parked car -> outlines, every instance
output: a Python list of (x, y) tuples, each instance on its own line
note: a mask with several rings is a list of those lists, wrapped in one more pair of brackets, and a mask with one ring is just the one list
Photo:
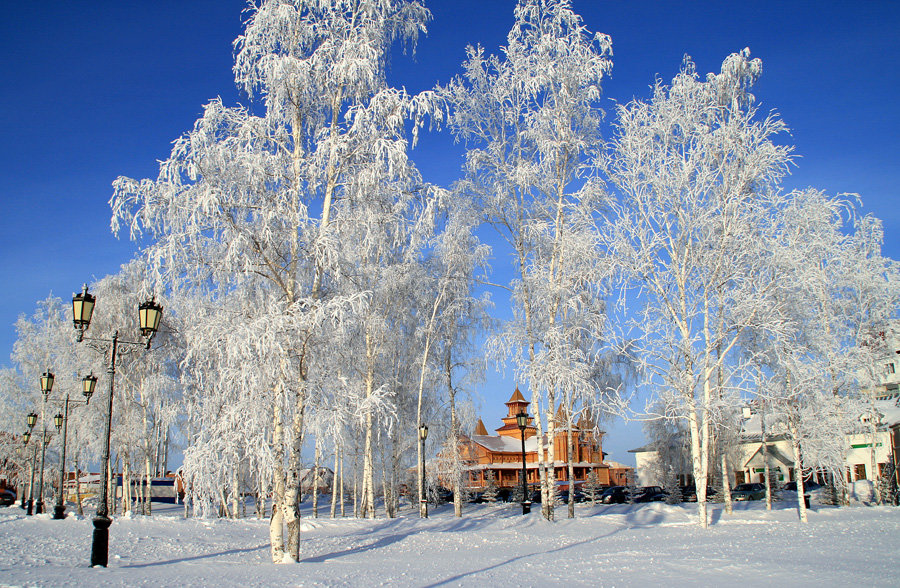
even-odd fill
[(0, 491), (0, 506), (10, 506), (14, 504), (16, 500), (16, 493), (7, 489), (3, 489), (5, 490)]
[[(805, 481), (804, 484), (804, 492), (810, 492), (815, 491), (821, 488), (821, 485), (813, 481)], [(797, 485), (796, 481), (786, 482), (783, 486), (779, 489), (784, 492), (797, 492)]]
[(598, 501), (604, 504), (625, 503), (628, 499), (627, 490), (625, 486), (613, 486), (608, 488), (600, 494)]
[(634, 497), (634, 502), (638, 503), (649, 502), (665, 501), (667, 495), (660, 486), (646, 486), (638, 489), (638, 490)]
[[(681, 487), (682, 500), (685, 502), (697, 502), (696, 486), (692, 484), (690, 485)], [(707, 484), (706, 495), (707, 501), (712, 500), (717, 495), (717, 491), (711, 486)]]
[(732, 492), (732, 500), (737, 501), (759, 500), (765, 498), (765, 486), (761, 483), (744, 483), (736, 486)]
[[(821, 485), (811, 480), (804, 482), (804, 498), (808, 508), (812, 501), (821, 502), (824, 489), (825, 488)], [(796, 481), (792, 481), (786, 483), (779, 488), (777, 495), (779, 499), (791, 500), (797, 498), (797, 485)]]
[(467, 493), (466, 498), (466, 503), (476, 504), (480, 504), (485, 502), (484, 497), (484, 491), (475, 491)]
[(454, 493), (450, 490), (446, 488), (440, 487), (435, 490), (433, 497), (436, 504), (441, 504), (449, 502), (453, 502), (454, 498)]
[[(562, 490), (557, 493), (557, 497), (558, 503), (563, 504), (568, 504), (569, 498), (569, 490)], [(584, 501), (584, 496), (581, 490), (576, 488), (574, 492), (574, 496), (575, 502), (579, 503)]]

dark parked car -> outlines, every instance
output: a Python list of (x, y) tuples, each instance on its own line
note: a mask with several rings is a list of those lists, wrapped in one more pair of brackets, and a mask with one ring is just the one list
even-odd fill
[[(557, 499), (560, 504), (568, 504), (569, 498), (569, 494), (568, 490), (562, 490), (557, 493)], [(576, 488), (574, 492), (574, 496), (575, 502), (579, 503), (584, 501), (584, 496), (581, 490)]]
[[(695, 484), (687, 486), (681, 487), (682, 500), (685, 502), (697, 502), (697, 497)], [(706, 496), (708, 501), (712, 499), (718, 494), (714, 487), (708, 485), (706, 491)]]
[(441, 504), (449, 502), (453, 502), (454, 498), (454, 493), (450, 490), (446, 488), (440, 487), (435, 490), (433, 497), (436, 504)]
[[(810, 481), (805, 481), (804, 484), (804, 491), (807, 492), (818, 490), (822, 486), (816, 482)], [(796, 481), (792, 481), (784, 484), (780, 489), (781, 491), (792, 492), (797, 492), (797, 485)]]
[(646, 486), (638, 489), (634, 497), (634, 502), (638, 503), (663, 501), (666, 499), (667, 495), (660, 486)]
[(12, 490), (5, 489), (0, 492), (0, 506), (10, 506), (14, 504), (16, 500), (16, 494)]
[(613, 486), (608, 488), (600, 494), (598, 501), (604, 504), (624, 503), (628, 501), (628, 494), (625, 486)]
[(477, 492), (469, 492), (466, 497), (466, 502), (474, 504), (480, 504), (485, 502), (484, 497), (484, 492), (479, 491)]
[(759, 500), (765, 498), (765, 486), (761, 483), (744, 483), (736, 486), (732, 492), (732, 499), (735, 501), (740, 501)]

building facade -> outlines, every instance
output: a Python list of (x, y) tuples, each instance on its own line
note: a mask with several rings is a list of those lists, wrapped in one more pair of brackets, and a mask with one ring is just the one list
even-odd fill
[[(480, 418), (473, 434), (463, 438), (461, 452), (465, 465), (465, 483), (470, 490), (481, 490), (489, 485), (491, 477), (499, 488), (513, 489), (521, 485), (522, 459), (522, 439), (524, 435), (526, 482), (530, 485), (539, 485), (538, 460), (539, 445), (533, 417), (528, 416), (524, 432), (518, 428), (516, 415), (523, 413), (528, 414), (528, 403), (517, 388), (506, 404), (508, 413), (502, 420), (503, 425), (495, 430), (496, 435), (490, 435)], [(594, 424), (584, 417), (572, 428), (574, 485), (577, 489), (588, 477), (593, 469), (600, 484), (607, 486), (624, 484), (629, 468), (620, 464), (605, 462), (601, 444), (603, 433), (596, 430)], [(554, 436), (554, 454), (550, 457), (547, 434), (543, 438), (543, 453), (545, 463), (553, 463), (558, 487), (566, 490), (569, 485), (567, 446), (569, 431), (566, 427), (565, 413), (560, 409), (557, 413)]]
[[(896, 459), (900, 452), (900, 394), (894, 387), (880, 387), (874, 404), (876, 409), (878, 422), (871, 427), (862, 422), (859, 432), (847, 436), (845, 458), (845, 478), (848, 483), (864, 480), (876, 480), (890, 464), (897, 464)], [(759, 413), (752, 411), (750, 417), (745, 420), (740, 442), (731, 461), (733, 468), (730, 474), (731, 483), (764, 482), (766, 459), (772, 476), (780, 482), (796, 481), (796, 472), (793, 448), (787, 436), (776, 431), (767, 435), (764, 452)], [(651, 445), (629, 451), (635, 455), (637, 484), (642, 485), (660, 485), (658, 461), (658, 451)], [(684, 471), (679, 476), (681, 483), (690, 483), (692, 476), (690, 471)], [(894, 476), (900, 476), (896, 468)]]

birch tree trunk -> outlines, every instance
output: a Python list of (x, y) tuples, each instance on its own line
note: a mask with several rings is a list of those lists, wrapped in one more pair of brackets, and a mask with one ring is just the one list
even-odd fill
[(458, 518), (462, 517), (463, 499), (462, 495), (460, 465), (461, 465), (459, 425), (456, 405), (455, 401), (456, 391), (452, 384), (452, 361), (449, 349), (445, 355), (444, 367), (449, 399), (451, 417), (450, 444), (451, 449), (454, 453), (453, 459), (455, 465), (451, 482), (452, 486), (454, 507), (454, 516)]
[(231, 482), (231, 486), (232, 518), (236, 519), (241, 517), (240, 510), (240, 503), (242, 502), (240, 494), (240, 487), (238, 466), (236, 464), (232, 470)]
[(312, 509), (314, 518), (318, 518), (318, 502), (319, 494), (318, 490), (320, 478), (319, 475), (319, 470), (321, 458), (321, 445), (320, 436), (316, 435), (315, 441), (314, 458), (314, 466), (312, 497)]
[(270, 549), (273, 563), (282, 563), (284, 556), (284, 531), (283, 526), (284, 520), (282, 507), (285, 500), (284, 444), (283, 420), (281, 407), (279, 400), (283, 391), (280, 386), (276, 393), (276, 403), (273, 409), (273, 443), (275, 462), (272, 513), (270, 521)]
[(339, 464), (339, 448), (335, 447), (333, 466), (333, 475), (331, 489), (331, 494), (330, 515), (332, 519), (336, 517), (337, 507), (338, 488)]
[(77, 509), (77, 513), (82, 516), (84, 515), (83, 508), (80, 477), (79, 458), (79, 453), (75, 452), (74, 464), (75, 480), (75, 488)]
[[(373, 428), (374, 422), (371, 408), (369, 408), (365, 416), (365, 433), (363, 463), (363, 483), (365, 518), (375, 519), (374, 490), (374, 449)], [(365, 397), (368, 401), (374, 393), (375, 364), (374, 338), (367, 327), (366, 338), (367, 371), (365, 381)]]
[(566, 412), (567, 424), (566, 422), (567, 432), (567, 448), (568, 486), (569, 490), (568, 499), (568, 509), (567, 518), (575, 518), (575, 488), (574, 484), (575, 480), (574, 471), (574, 441), (573, 437), (571, 408), (569, 407)]
[(145, 478), (144, 495), (143, 514), (148, 516), (152, 515), (151, 497), (152, 485), (152, 466), (149, 454), (145, 455)]
[(300, 536), (300, 518), (299, 505), (301, 458), (305, 404), (305, 386), (301, 381), (301, 387), (298, 391), (295, 398), (295, 411), (291, 429), (291, 440), (288, 470), (286, 478), (285, 501), (282, 506), (287, 530), (287, 548), (290, 559), (295, 562), (299, 562)]
[(548, 403), (546, 408), (547, 420), (548, 466), (545, 480), (547, 497), (544, 501), (544, 506), (545, 518), (550, 521), (554, 520), (555, 503), (556, 493), (556, 474), (555, 469), (556, 447), (556, 433), (555, 398), (555, 390), (552, 389), (548, 391)]
[(764, 465), (765, 500), (766, 504), (766, 510), (771, 511), (772, 509), (772, 493), (769, 460), (769, 454), (768, 449), (764, 410), (760, 411), (762, 445), (761, 448), (763, 457)]
[(728, 515), (733, 513), (733, 502), (731, 494), (731, 487), (729, 471), (729, 467), (726, 448), (722, 447), (721, 460), (723, 496), (725, 505), (725, 511)]
[(344, 460), (343, 449), (341, 446), (340, 460), (339, 464), (340, 468), (339, 498), (340, 512), (340, 516), (343, 518), (345, 515), (345, 506), (344, 483)]
[(798, 510), (800, 521), (805, 523), (808, 522), (808, 518), (805, 500), (805, 489), (802, 468), (802, 459), (800, 451), (800, 447), (798, 431), (796, 423), (792, 417), (790, 427), (792, 449), (794, 453), (798, 506)]
[(692, 459), (692, 467), (698, 504), (698, 514), (700, 525), (704, 528), (708, 528), (707, 503), (707, 478), (708, 456), (705, 452), (706, 441), (701, 435), (702, 430), (694, 400), (690, 398), (688, 417), (690, 435)]
[[(130, 464), (130, 460), (126, 459), (123, 460), (122, 481), (122, 495), (121, 502), (122, 506), (121, 510), (124, 515), (132, 511), (131, 501), (131, 493)], [(115, 478), (112, 475), (111, 478)]]

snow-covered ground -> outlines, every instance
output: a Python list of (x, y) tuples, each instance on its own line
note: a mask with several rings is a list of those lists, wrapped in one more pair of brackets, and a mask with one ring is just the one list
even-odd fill
[(578, 519), (546, 523), (537, 511), (523, 518), (517, 505), (471, 505), (461, 519), (454, 518), (448, 505), (431, 511), (429, 520), (420, 520), (410, 508), (400, 518), (372, 520), (311, 518), (305, 510), (301, 563), (276, 566), (269, 561), (267, 521), (255, 520), (206, 520), (181, 518), (179, 510), (158, 508), (152, 517), (117, 517), (110, 530), (110, 566), (105, 569), (88, 567), (92, 527), (89, 517), (70, 516), (62, 521), (52, 520), (49, 514), (26, 517), (18, 507), (0, 508), (0, 586), (542, 586), (555, 585), (608, 586), (703, 586), (736, 584), (754, 586), (897, 586), (900, 555), (900, 507), (861, 507), (832, 508), (815, 506), (808, 524), (800, 524), (790, 503), (780, 503), (769, 513), (761, 502), (737, 504), (734, 515), (725, 515), (721, 505), (713, 505), (711, 528), (702, 531), (695, 523), (696, 505), (671, 506), (660, 503), (600, 506), (578, 505)]

